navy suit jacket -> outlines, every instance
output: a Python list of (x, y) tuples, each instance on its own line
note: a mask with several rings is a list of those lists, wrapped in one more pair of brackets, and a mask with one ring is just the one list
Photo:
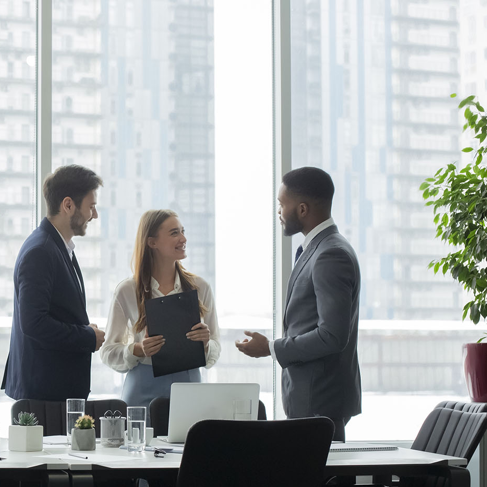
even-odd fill
[(48, 219), (44, 218), (40, 225), (25, 241), (18, 255), (14, 271), (14, 310), (9, 354), (2, 386), (10, 398), (62, 401), (68, 398), (87, 398), (90, 391), (91, 355), (96, 349), (96, 338), (94, 330), (90, 328), (87, 314), (83, 279), (74, 255), (71, 261), (64, 241)]

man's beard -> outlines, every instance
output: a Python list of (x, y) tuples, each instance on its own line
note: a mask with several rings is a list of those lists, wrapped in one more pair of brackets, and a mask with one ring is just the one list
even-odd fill
[(86, 232), (85, 225), (86, 222), (83, 217), (80, 210), (76, 208), (75, 212), (71, 218), (70, 221), (70, 227), (74, 234), (74, 236), (84, 236)]
[(283, 231), (285, 236), (291, 236), (296, 234), (302, 231), (303, 227), (302, 223), (299, 220), (297, 213), (297, 208), (292, 216), (293, 217), (288, 217), (284, 223), (283, 227)]

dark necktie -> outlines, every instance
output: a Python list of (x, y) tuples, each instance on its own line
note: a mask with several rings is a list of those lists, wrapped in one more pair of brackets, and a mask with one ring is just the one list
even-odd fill
[(299, 247), (297, 249), (295, 257), (295, 265), (300, 256), (303, 252), (303, 248), (302, 245), (299, 245)]
[(72, 257), (72, 262), (77, 278), (82, 294), (84, 294), (84, 284), (83, 284), (81, 271), (77, 260), (74, 252), (73, 250)]

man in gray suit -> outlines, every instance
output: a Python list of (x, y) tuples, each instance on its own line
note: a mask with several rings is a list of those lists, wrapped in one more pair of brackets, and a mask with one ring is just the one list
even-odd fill
[(236, 342), (237, 348), (246, 355), (257, 358), (271, 355), (282, 367), (282, 395), (284, 410), (288, 418), (323, 416), (331, 417), (335, 424), (335, 440), (345, 440), (345, 426), (351, 417), (361, 412), (361, 383), (357, 352), (360, 281), (360, 270), (356, 255), (350, 244), (339, 232), (331, 216), (331, 211), (334, 186), (330, 176), (322, 170), (314, 167), (305, 167), (288, 172), (284, 177), (278, 195), (280, 220), (286, 237), (302, 232), (306, 239), (297, 251), (295, 265), (289, 280), (283, 321), (284, 337), (271, 342), (261, 333), (246, 331), (245, 335), (251, 338)]

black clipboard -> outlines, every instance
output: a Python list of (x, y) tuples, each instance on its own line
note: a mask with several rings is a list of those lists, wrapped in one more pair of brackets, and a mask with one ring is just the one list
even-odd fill
[(186, 335), (194, 325), (201, 322), (197, 290), (190, 291), (151, 299), (145, 302), (147, 325), (149, 336), (161, 335), (165, 338), (166, 342), (158, 353), (152, 356), (153, 377), (157, 377), (201, 367), (206, 365), (206, 360), (203, 342), (188, 340)]

